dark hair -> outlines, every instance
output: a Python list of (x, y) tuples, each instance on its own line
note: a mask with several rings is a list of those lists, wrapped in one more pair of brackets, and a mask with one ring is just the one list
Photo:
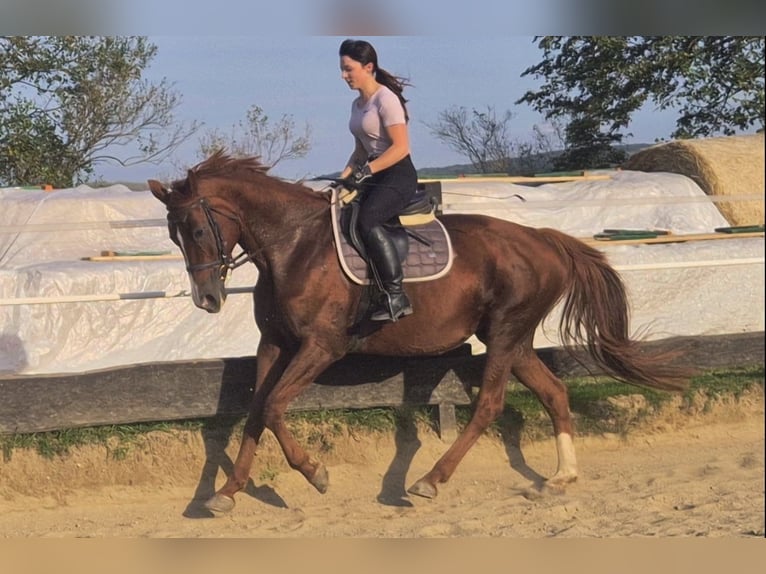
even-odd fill
[(340, 57), (346, 56), (362, 64), (363, 66), (369, 63), (373, 63), (373, 71), (376, 81), (385, 86), (397, 95), (404, 110), (406, 120), (409, 120), (406, 104), (408, 100), (403, 97), (403, 90), (405, 86), (409, 86), (407, 79), (396, 76), (379, 67), (377, 54), (373, 46), (368, 42), (361, 40), (346, 39), (342, 43), (339, 50)]

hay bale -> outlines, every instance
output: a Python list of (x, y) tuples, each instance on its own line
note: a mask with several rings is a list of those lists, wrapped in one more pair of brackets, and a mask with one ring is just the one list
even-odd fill
[[(695, 181), (706, 194), (713, 196), (722, 196), (764, 194), (764, 133), (689, 140), (677, 140), (652, 146), (635, 153), (623, 164), (622, 169), (652, 172), (667, 172), (684, 175)], [(748, 201), (716, 202), (717, 207), (731, 225), (755, 225), (764, 223), (764, 199)]]

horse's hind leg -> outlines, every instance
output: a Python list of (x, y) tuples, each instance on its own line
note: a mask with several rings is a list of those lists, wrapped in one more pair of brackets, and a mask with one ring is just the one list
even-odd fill
[(436, 484), (447, 482), (460, 462), (468, 451), (489, 426), (503, 411), (506, 387), (509, 379), (510, 371), (510, 353), (500, 357), (488, 351), (483, 378), (476, 404), (471, 420), (453, 444), (428, 473), (407, 489), (409, 493), (433, 499), (437, 494)]
[(577, 477), (577, 466), (574, 447), (572, 440), (572, 423), (567, 390), (563, 383), (553, 374), (539, 358), (530, 345), (526, 352), (515, 360), (512, 369), (512, 373), (519, 381), (533, 392), (540, 401), (551, 418), (555, 435), (558, 458), (557, 472), (546, 482), (552, 486), (562, 486), (567, 483), (575, 481)]

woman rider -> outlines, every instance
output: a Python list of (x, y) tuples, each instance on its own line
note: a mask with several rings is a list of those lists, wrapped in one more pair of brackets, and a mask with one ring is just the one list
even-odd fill
[(401, 264), (395, 246), (383, 224), (397, 215), (412, 199), (417, 189), (417, 174), (410, 155), (406, 101), (402, 94), (406, 82), (379, 67), (375, 48), (366, 41), (348, 39), (342, 42), (339, 50), (342, 79), (360, 95), (352, 102), (349, 128), (355, 140), (354, 150), (341, 174), (341, 179), (347, 179), (360, 188), (360, 207), (358, 219), (358, 230), (372, 264), (377, 272), (385, 296), (381, 298), (380, 307), (374, 310), (369, 318), (374, 321), (394, 321), (414, 311), (402, 287), (403, 276)]

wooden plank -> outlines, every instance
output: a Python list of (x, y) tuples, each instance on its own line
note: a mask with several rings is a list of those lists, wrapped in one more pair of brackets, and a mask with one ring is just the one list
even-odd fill
[[(590, 245), (602, 247), (625, 245), (673, 243), (714, 240), (739, 239), (743, 238), (764, 237), (764, 232), (750, 232), (726, 233), (721, 232), (694, 234), (673, 234), (667, 233), (652, 237), (625, 239), (597, 239), (593, 237), (584, 237), (579, 239)], [(159, 255), (107, 255), (83, 257), (82, 260), (94, 262), (124, 262), (147, 261), (179, 260), (183, 257), (178, 254), (163, 254)]]
[[(159, 299), (164, 298), (168, 299), (190, 297), (190, 292), (185, 290), (174, 292), (152, 291), (125, 293), (113, 293), (70, 295), (63, 295), (39, 297), (24, 297), (0, 298), (0, 306), (10, 306), (44, 304), (69, 303), (114, 301), (129, 300)], [(240, 287), (226, 287), (226, 294), (252, 294), (254, 286), (242, 286)]]
[[(254, 357), (232, 359), (152, 363), (71, 374), (0, 376), (0, 433), (31, 432), (98, 425), (186, 419), (247, 413), (256, 366)], [(384, 406), (400, 406), (404, 404), (469, 404), (471, 399), (459, 379), (448, 373), (460, 356), (453, 355), (444, 357), (408, 359), (350, 356), (329, 369), (290, 406), (291, 411)]]
[(184, 258), (179, 254), (163, 254), (161, 255), (124, 255), (102, 256), (92, 256), (80, 258), (81, 260), (95, 262), (125, 262), (148, 261), (179, 260)]
[(102, 230), (125, 229), (147, 227), (167, 227), (167, 219), (132, 219), (129, 220), (93, 221), (65, 222), (59, 221), (48, 223), (27, 223), (20, 225), (0, 226), (0, 234), (32, 232), (50, 232), (59, 233), (65, 231)]
[[(30, 432), (100, 425), (173, 420), (244, 414), (249, 403), (256, 365), (255, 358), (245, 358), (144, 364), (82, 373), (48, 375), (0, 376), (0, 433)], [(329, 369), (291, 405), (291, 411), (382, 406), (418, 405), (461, 405), (470, 403), (472, 394), (465, 389), (479, 385), (485, 359), (484, 355), (470, 356), (467, 345), (446, 356), (403, 359), (385, 357), (349, 356)], [(650, 349), (684, 348), (683, 363), (703, 368), (717, 368), (735, 365), (764, 364), (764, 332), (716, 336), (675, 338), (643, 344)], [(542, 359), (559, 377), (587, 375), (589, 371), (562, 349), (552, 348), (537, 351)], [(586, 366), (594, 372), (599, 371), (579, 352)]]
[[(610, 239), (589, 237), (580, 239), (589, 245), (606, 246), (670, 243), (710, 240), (718, 240), (757, 237), (764, 237), (764, 232), (713, 233), (691, 234), (671, 234), (666, 232), (655, 237), (650, 237), (619, 239)], [(179, 260), (183, 258), (180, 254), (162, 254), (158, 255), (106, 255), (83, 257), (82, 260), (94, 262), (125, 262), (148, 261)]]
[[(696, 241), (734, 239), (754, 237), (764, 237), (764, 232), (741, 232), (737, 233), (713, 233), (691, 234), (664, 234), (653, 237), (626, 239), (596, 239), (591, 237), (579, 239), (590, 245), (607, 246), (646, 244), (673, 243)], [(82, 260), (94, 262), (124, 262), (147, 261), (180, 260), (183, 256), (176, 254), (164, 254), (160, 255), (107, 255), (83, 257)]]
[(440, 438), (447, 442), (454, 442), (458, 435), (457, 422), (456, 418), (455, 405), (450, 403), (443, 402), (438, 404), (439, 414), (439, 434)]
[[(641, 348), (653, 352), (660, 352), (677, 350), (683, 353), (675, 362), (680, 366), (695, 367), (701, 369), (716, 369), (734, 366), (764, 364), (764, 331), (758, 332), (720, 335), (677, 337), (641, 343)], [(577, 357), (583, 364), (579, 363), (561, 348), (538, 349), (538, 355), (554, 373), (560, 376), (586, 376), (593, 372), (599, 371), (584, 351), (580, 350), (575, 353)]]
[(750, 232), (737, 234), (719, 233), (683, 234), (674, 234), (660, 235), (655, 237), (636, 239), (607, 239), (579, 238), (584, 242), (592, 246), (605, 247), (623, 245), (674, 243), (685, 242), (715, 240), (737, 239), (753, 237), (764, 237), (764, 232)]
[(473, 183), (471, 184), (490, 182), (495, 182), (521, 184), (532, 184), (559, 183), (575, 181), (584, 181), (607, 180), (611, 179), (611, 175), (605, 174), (599, 175), (574, 176), (489, 176), (485, 177), (473, 175), (464, 176), (452, 178), (428, 179), (429, 178), (419, 179), (419, 183), (425, 183), (439, 181), (443, 183)]

